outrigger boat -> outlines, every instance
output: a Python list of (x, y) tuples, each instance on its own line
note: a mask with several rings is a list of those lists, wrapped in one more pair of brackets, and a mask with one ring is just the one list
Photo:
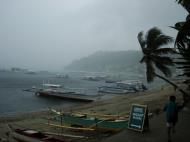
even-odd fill
[[(99, 117), (89, 116), (85, 114), (81, 114), (63, 113), (59, 112), (55, 110), (51, 110), (51, 112), (55, 115), (53, 116), (55, 117), (48, 121), (48, 125), (62, 128), (66, 128), (66, 124), (68, 126), (69, 123), (69, 127), (67, 128), (75, 128), (81, 130), (87, 130), (91, 131), (96, 130), (106, 132), (118, 132), (128, 127), (128, 118), (120, 117), (121, 118), (114, 116), (116, 117), (107, 117), (101, 118)], [(53, 123), (50, 123), (51, 120), (57, 120)], [(60, 122), (62, 124), (55, 123), (56, 122)]]
[(141, 91), (143, 91), (147, 90), (147, 88), (141, 81), (137, 80), (130, 80), (128, 81), (124, 81), (116, 82), (110, 86), (102, 86), (98, 87), (98, 92), (101, 93), (117, 94), (122, 94), (133, 93)]
[(79, 136), (64, 134), (57, 133), (43, 132), (31, 129), (14, 127), (12, 125), (8, 125), (9, 129), (10, 127), (11, 132), (9, 136), (10, 136), (16, 140), (16, 141), (23, 142), (71, 142), (73, 138), (86, 138), (88, 137), (80, 136)]
[(38, 96), (46, 97), (57, 98), (67, 100), (77, 101), (84, 102), (91, 102), (96, 100), (97, 98), (97, 96), (91, 96), (84, 94), (73, 91), (69, 91), (68, 89), (63, 88), (63, 86), (58, 84), (43, 84), (43, 88), (36, 90), (35, 94)]

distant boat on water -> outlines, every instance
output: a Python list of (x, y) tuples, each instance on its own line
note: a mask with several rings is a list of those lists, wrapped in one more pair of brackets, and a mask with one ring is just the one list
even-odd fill
[(107, 79), (107, 76), (86, 76), (82, 78), (83, 80), (94, 81), (102, 81)]
[(112, 86), (102, 86), (98, 87), (98, 92), (103, 93), (119, 94), (123, 94), (136, 92), (143, 91), (147, 90), (147, 88), (141, 81), (137, 80), (132, 80), (128, 81), (122, 81), (114, 83)]
[(143, 83), (142, 81), (138, 80), (126, 80), (124, 81), (116, 82), (117, 87), (121, 87), (121, 88), (129, 90), (133, 90), (137, 92), (139, 91), (143, 91), (147, 90), (147, 88)]
[(27, 70), (26, 72), (25, 70), (25, 74), (29, 74), (34, 75), (38, 73), (36, 72), (31, 70)]
[(100, 86), (102, 87), (98, 87), (98, 92), (100, 93), (104, 93), (117, 94), (125, 94), (129, 92), (128, 90), (118, 87), (112, 86)]
[(60, 74), (56, 74), (56, 78), (61, 78), (68, 79), (69, 77), (69, 75), (65, 74), (67, 75)]
[(56, 84), (45, 83), (44, 82), (43, 87), (54, 88), (62, 88), (63, 86), (64, 85)]

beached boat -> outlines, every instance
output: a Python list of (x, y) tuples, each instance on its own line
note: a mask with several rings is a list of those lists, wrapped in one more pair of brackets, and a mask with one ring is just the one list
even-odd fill
[[(65, 113), (61, 113), (54, 110), (50, 111), (56, 115), (56, 117), (54, 117), (54, 120), (58, 121), (62, 124), (56, 126), (61, 127), (61, 125), (68, 124), (72, 127), (80, 127), (85, 128), (91, 130), (96, 130), (106, 132), (117, 132), (122, 130), (126, 128), (127, 128), (128, 124), (128, 118), (107, 117), (101, 118), (99, 117), (89, 116), (85, 114), (81, 114)], [(50, 123), (51, 125), (54, 123)]]
[(19, 128), (15, 128), (11, 125), (9, 125), (9, 127), (11, 131), (10, 136), (14, 139), (20, 142), (69, 142), (65, 139), (64, 141), (64, 137), (60, 138), (53, 137), (52, 135), (49, 135), (42, 132), (31, 129)]

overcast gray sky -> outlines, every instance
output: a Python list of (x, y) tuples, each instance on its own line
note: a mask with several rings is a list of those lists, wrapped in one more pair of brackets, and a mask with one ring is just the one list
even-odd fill
[(37, 70), (59, 70), (72, 61), (101, 50), (105, 51), (110, 50), (129, 50), (133, 49), (138, 50), (140, 49), (137, 39), (138, 32), (142, 30), (145, 31), (155, 26), (159, 27), (172, 36), (175, 36), (176, 32), (168, 27), (169, 25), (173, 25), (178, 21), (184, 20), (187, 14), (185, 10), (173, 0), (0, 0), (0, 68), (19, 67)]

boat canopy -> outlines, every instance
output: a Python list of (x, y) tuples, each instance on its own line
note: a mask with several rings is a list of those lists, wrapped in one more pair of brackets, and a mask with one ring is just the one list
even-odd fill
[(57, 88), (61, 88), (62, 86), (63, 85), (55, 84), (43, 84), (44, 87)]

